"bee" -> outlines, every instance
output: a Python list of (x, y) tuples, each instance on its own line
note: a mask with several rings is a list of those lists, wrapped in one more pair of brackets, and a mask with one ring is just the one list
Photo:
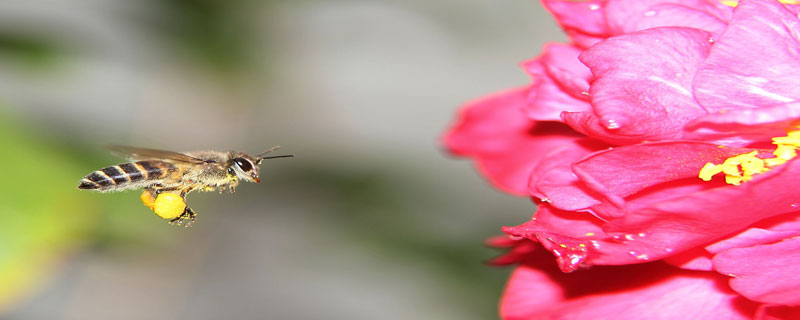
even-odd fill
[(241, 181), (260, 183), (259, 166), (263, 160), (290, 157), (294, 155), (265, 156), (280, 147), (276, 146), (256, 156), (234, 151), (198, 151), (182, 153), (162, 150), (113, 145), (108, 147), (117, 156), (128, 158), (131, 162), (108, 167), (92, 172), (81, 179), (78, 189), (91, 190), (103, 192), (143, 189), (142, 202), (163, 218), (170, 220), (170, 224), (190, 226), (196, 220), (196, 213), (186, 205), (185, 196), (194, 190), (209, 191), (219, 190), (220, 194), (227, 189), (232, 193)]

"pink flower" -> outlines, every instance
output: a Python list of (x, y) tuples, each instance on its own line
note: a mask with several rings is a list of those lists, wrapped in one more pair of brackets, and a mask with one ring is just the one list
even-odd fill
[[(800, 133), (785, 134), (800, 124), (800, 7), (771, 0), (742, 0), (735, 7), (721, 1), (613, 0), (566, 1), (544, 0), (546, 6), (571, 38), (571, 44), (548, 44), (540, 56), (522, 65), (533, 78), (531, 85), (491, 95), (466, 105), (443, 141), (453, 153), (474, 158), (480, 171), (501, 189), (514, 194), (531, 196), (539, 206), (531, 220), (502, 230), (516, 240), (504, 244), (515, 248), (501, 260), (521, 263), (510, 279), (500, 307), (503, 319), (577, 318), (624, 319), (678, 318), (687, 314), (699, 319), (780, 318), (800, 317), (800, 274), (800, 163), (794, 159), (800, 144)], [(541, 246), (554, 254), (559, 268), (565, 272), (605, 265), (569, 274), (558, 273), (542, 260)]]

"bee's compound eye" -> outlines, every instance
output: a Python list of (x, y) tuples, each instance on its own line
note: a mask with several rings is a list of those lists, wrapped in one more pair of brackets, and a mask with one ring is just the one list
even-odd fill
[(236, 158), (234, 159), (233, 160), (234, 164), (239, 167), (242, 171), (247, 172), (251, 171), (253, 168), (251, 164), (248, 160), (241, 158)]

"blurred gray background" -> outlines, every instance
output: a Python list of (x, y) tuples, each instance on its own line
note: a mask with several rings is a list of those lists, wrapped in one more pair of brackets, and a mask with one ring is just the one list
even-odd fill
[[(0, 2), (0, 142), (4, 146), (0, 168), (5, 178), (0, 189), (0, 319), (495, 319), (496, 307), (508, 270), (482, 264), (498, 252), (483, 246), (483, 239), (500, 233), (500, 227), (524, 222), (535, 209), (529, 200), (505, 195), (487, 185), (467, 160), (453, 158), (443, 152), (439, 139), (462, 103), (492, 92), (529, 83), (518, 63), (537, 55), (544, 41), (561, 41), (564, 36), (538, 2), (529, 0), (392, 1), (114, 0), (5, 1)], [(296, 158), (269, 160), (262, 164), (262, 184), (242, 184), (234, 194), (192, 193), (187, 200), (199, 215), (197, 224), (187, 229), (170, 226), (139, 203), (139, 192), (100, 194), (75, 189), (82, 175), (121, 161), (102, 148), (109, 143), (176, 150), (229, 149), (258, 153), (278, 143), (283, 147), (275, 154), (295, 154)]]

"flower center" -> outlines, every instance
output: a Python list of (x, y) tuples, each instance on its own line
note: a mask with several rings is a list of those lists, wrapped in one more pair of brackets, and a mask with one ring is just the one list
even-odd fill
[(770, 158), (758, 158), (758, 151), (754, 151), (747, 153), (738, 155), (728, 158), (721, 164), (706, 163), (703, 168), (699, 171), (698, 177), (705, 181), (710, 181), (713, 176), (719, 173), (724, 173), (726, 183), (736, 185), (751, 180), (755, 174), (766, 172), (771, 168), (780, 165), (797, 156), (797, 151), (800, 147), (800, 127), (799, 130), (789, 132), (787, 136), (772, 138), (772, 143), (778, 146), (772, 154), (776, 157)]
[[(727, 0), (723, 0), (719, 2), (730, 7), (735, 7), (738, 5), (738, 1), (736, 0), (730, 0), (732, 1)], [(779, 2), (786, 4), (800, 4), (800, 0), (779, 0)]]

